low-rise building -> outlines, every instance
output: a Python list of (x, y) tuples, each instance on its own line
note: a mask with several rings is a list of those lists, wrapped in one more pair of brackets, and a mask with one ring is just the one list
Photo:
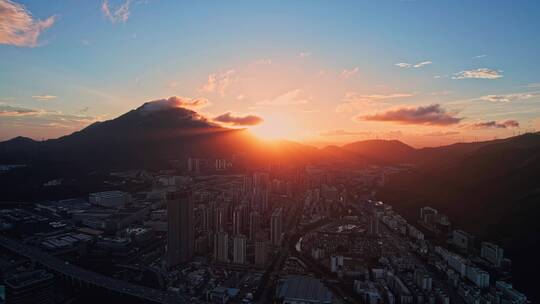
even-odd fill
[(309, 304), (328, 304), (332, 303), (333, 296), (329, 289), (319, 280), (311, 277), (303, 276), (289, 276), (278, 285), (277, 294), (278, 303), (289, 304), (298, 304), (302, 303)]

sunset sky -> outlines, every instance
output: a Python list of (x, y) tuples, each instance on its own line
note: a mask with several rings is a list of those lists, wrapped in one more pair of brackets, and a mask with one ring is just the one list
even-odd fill
[(540, 1), (438, 1), (434, 0), (350, 1), (234, 1), (100, 0), (16, 1), (0, 0), (0, 141), (20, 135), (37, 139), (58, 137), (80, 129), (93, 122), (112, 119), (151, 100), (174, 100), (225, 126), (252, 128), (254, 133), (270, 137), (281, 137), (321, 146), (371, 138), (398, 139), (415, 146), (432, 146), (455, 142), (505, 137), (540, 128)]

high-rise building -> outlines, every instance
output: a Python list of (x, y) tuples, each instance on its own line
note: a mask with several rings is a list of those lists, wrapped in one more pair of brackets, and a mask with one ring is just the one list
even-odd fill
[(216, 232), (225, 231), (226, 223), (227, 223), (226, 214), (226, 210), (225, 206), (220, 206), (215, 209), (214, 216), (214, 225), (213, 225)]
[(226, 159), (215, 159), (215, 170), (218, 171), (222, 171), (227, 169), (228, 165), (228, 163)]
[(429, 207), (423, 207), (421, 208), (420, 209), (420, 217), (423, 222), (427, 223), (430, 221), (430, 217), (432, 217), (437, 214), (438, 214), (438, 211), (436, 209)]
[(270, 236), (271, 244), (275, 246), (279, 246), (281, 244), (281, 240), (283, 228), (283, 209), (279, 208), (274, 210), (271, 217), (270, 227), (271, 231), (270, 232)]
[(217, 232), (214, 238), (214, 257), (217, 262), (223, 262), (227, 263), (229, 261), (228, 256), (228, 233), (223, 231), (219, 231), (221, 232)]
[(251, 190), (253, 186), (253, 180), (251, 176), (244, 176), (243, 187), (243, 189), (244, 193), (248, 193), (252, 191)]
[(504, 252), (503, 248), (500, 247), (492, 243), (486, 242), (482, 242), (481, 245), (481, 257), (489, 262), (493, 265), (500, 268), (503, 257)]
[(330, 257), (331, 271), (333, 273), (337, 272), (343, 268), (344, 264), (344, 257), (341, 255), (333, 255)]
[(268, 250), (268, 246), (266, 241), (264, 240), (259, 240), (255, 241), (255, 265), (259, 267), (265, 267), (267, 262)]
[(258, 172), (253, 174), (253, 182), (255, 186), (265, 186), (268, 184), (269, 178), (269, 174), (266, 172)]
[(249, 239), (254, 241), (260, 228), (260, 216), (258, 212), (257, 211), (253, 211), (250, 213), (249, 220), (250, 220), (249, 227)]
[(522, 293), (513, 288), (512, 284), (508, 283), (504, 281), (496, 281), (495, 284), (496, 290), (501, 292), (504, 297), (510, 301), (505, 301), (501, 303), (521, 303), (519, 304), (527, 303), (527, 297)]
[(270, 192), (270, 188), (268, 185), (261, 189), (261, 198), (260, 202), (261, 204), (260, 209), (265, 213), (269, 210), (270, 206), (269, 199)]
[(211, 217), (211, 213), (208, 206), (206, 205), (201, 205), (199, 209), (200, 218), (200, 222), (201, 226), (200, 229), (204, 231), (208, 231), (212, 230), (211, 228), (211, 224), (212, 220)]
[(246, 246), (247, 240), (245, 236), (243, 235), (235, 235), (233, 239), (233, 262), (236, 264), (245, 264), (246, 262)]
[(195, 241), (195, 252), (198, 254), (203, 255), (207, 253), (208, 251), (208, 241), (209, 243), (208, 235), (200, 235)]
[(189, 157), (187, 161), (187, 166), (188, 172), (200, 173), (200, 159), (194, 158)]
[(21, 304), (51, 304), (55, 302), (54, 291), (54, 276), (50, 273), (44, 270), (37, 270), (35, 271), (25, 272), (19, 273), (5, 280), (6, 292), (6, 303)]
[(452, 235), (452, 243), (456, 246), (463, 250), (468, 250), (472, 248), (473, 246), (474, 241), (474, 237), (466, 232), (461, 230), (453, 230)]
[(490, 278), (489, 273), (483, 270), (478, 268), (471, 265), (470, 264), (467, 268), (466, 277), (478, 287), (481, 288), (485, 288), (489, 287), (489, 282)]
[(194, 222), (193, 217), (193, 201), (191, 191), (178, 191), (176, 192), (170, 192), (166, 194), (167, 202), (168, 228), (167, 258), (169, 267), (191, 260), (194, 254), (194, 232), (193, 228)]
[(376, 214), (372, 214), (368, 216), (369, 234), (372, 235), (376, 236), (379, 235), (379, 220)]
[(415, 269), (413, 276), (414, 281), (418, 287), (422, 290), (426, 291), (430, 291), (432, 290), (433, 282), (433, 278), (426, 272), (419, 269)]
[(242, 234), (243, 226), (243, 207), (241, 206), (235, 209), (233, 213), (233, 230), (232, 228), (233, 235), (237, 235)]

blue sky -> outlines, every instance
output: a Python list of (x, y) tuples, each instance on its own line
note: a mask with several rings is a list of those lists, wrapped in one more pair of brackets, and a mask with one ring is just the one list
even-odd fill
[[(263, 126), (255, 126), (270, 134), (274, 125), (281, 124), (288, 126), (288, 134), (279, 135), (317, 144), (336, 143), (371, 137), (396, 137), (417, 145), (433, 145), (455, 141), (508, 136), (527, 129), (540, 128), (540, 34), (540, 4), (536, 1), (367, 1), (212, 1), (116, 0), (16, 1), (0, 0), (0, 24), (20, 14), (30, 19), (18, 33), (0, 31), (0, 140), (20, 135), (36, 138), (48, 138), (70, 133), (96, 120), (111, 119), (148, 101), (178, 96), (187, 99), (205, 99), (208, 106), (196, 110), (211, 118), (230, 111), (235, 115), (257, 115), (264, 119)], [(444, 120), (447, 115), (459, 120)], [(39, 28), (37, 23), (51, 21)]]

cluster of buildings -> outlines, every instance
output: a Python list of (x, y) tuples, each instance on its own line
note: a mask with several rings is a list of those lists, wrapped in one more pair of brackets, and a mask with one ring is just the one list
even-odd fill
[(286, 183), (276, 180), (270, 180), (268, 173), (258, 173), (242, 177), (239, 183), (235, 183), (224, 189), (217, 189), (213, 192), (207, 189), (183, 191), (174, 191), (166, 194), (167, 223), (168, 239), (167, 245), (168, 265), (172, 266), (192, 260), (194, 256), (209, 256), (216, 264), (233, 264), (237, 266), (253, 265), (264, 268), (268, 261), (268, 257), (272, 249), (280, 246), (286, 222), (288, 208), (283, 204), (292, 198), (292, 189), (283, 194), (281, 186)]
[[(475, 237), (461, 230), (452, 230), (448, 217), (433, 208), (427, 207), (422, 208), (420, 213), (419, 228), (409, 222), (388, 205), (381, 202), (366, 200), (351, 212), (328, 218), (329, 222), (303, 235), (299, 250), (327, 270), (330, 275), (344, 285), (352, 284), (354, 290), (362, 303), (398, 303), (402, 304), (415, 303), (458, 303), (477, 304), (528, 303), (526, 296), (514, 289), (504, 277), (511, 262), (504, 256), (504, 250), (495, 244), (488, 242), (480, 242), (479, 247)], [(445, 245), (429, 240), (433, 236), (444, 237), (445, 234), (450, 236)], [(308, 191), (308, 197), (313, 194)]]
[[(151, 182), (151, 189), (133, 192), (116, 190), (90, 193), (88, 197), (58, 201), (43, 201), (31, 204), (18, 205), (0, 210), (0, 229), (2, 233), (42, 251), (44, 255), (51, 255), (63, 258), (67, 261), (100, 273), (147, 286), (176, 293), (192, 295), (194, 300), (203, 302), (222, 296), (227, 299), (252, 299), (257, 289), (265, 268), (269, 265), (275, 251), (280, 248), (293, 205), (291, 201), (296, 190), (295, 180), (269, 174), (265, 171), (246, 175), (186, 176), (175, 176), (166, 171), (155, 174), (135, 172), (115, 173), (114, 177), (139, 184)], [(19, 273), (51, 273), (30, 263), (22, 267), (0, 272), (11, 280), (14, 291)], [(216, 170), (225, 169), (230, 165), (225, 160), (215, 160)], [(195, 170), (202, 162), (191, 159)], [(38, 289), (40, 285), (35, 281), (31, 285)], [(54, 281), (55, 277), (46, 276), (48, 280)], [(38, 275), (30, 275), (29, 282)], [(10, 303), (15, 297), (10, 293)], [(220, 291), (225, 287), (226, 295)]]
[[(188, 158), (186, 175), (176, 175), (175, 171), (146, 172), (136, 171), (114, 173), (115, 178), (137, 185), (136, 191), (120, 188), (122, 182), (111, 183), (121, 189), (91, 193), (85, 198), (39, 202), (0, 210), (0, 231), (5, 235), (48, 256), (54, 257), (96, 273), (169, 294), (176, 295), (191, 303), (253, 303), (263, 298), (278, 303), (328, 303), (342, 302), (380, 304), (523, 304), (528, 303), (526, 296), (515, 290), (505, 276), (511, 264), (501, 247), (489, 242), (481, 242), (463, 230), (452, 230), (448, 217), (431, 207), (421, 208), (418, 225), (409, 222), (387, 204), (373, 200), (375, 188), (385, 183), (387, 176), (406, 168), (373, 166), (347, 170), (310, 166), (303, 169), (262, 169), (246, 174), (227, 174), (238, 161), (219, 159)], [(0, 248), (0, 273), (9, 303), (27, 303), (30, 296), (42, 303), (52, 303), (59, 298), (53, 287), (60, 277), (48, 269)], [(73, 296), (67, 288), (65, 298)], [(451, 238), (441, 241), (446, 234)]]

